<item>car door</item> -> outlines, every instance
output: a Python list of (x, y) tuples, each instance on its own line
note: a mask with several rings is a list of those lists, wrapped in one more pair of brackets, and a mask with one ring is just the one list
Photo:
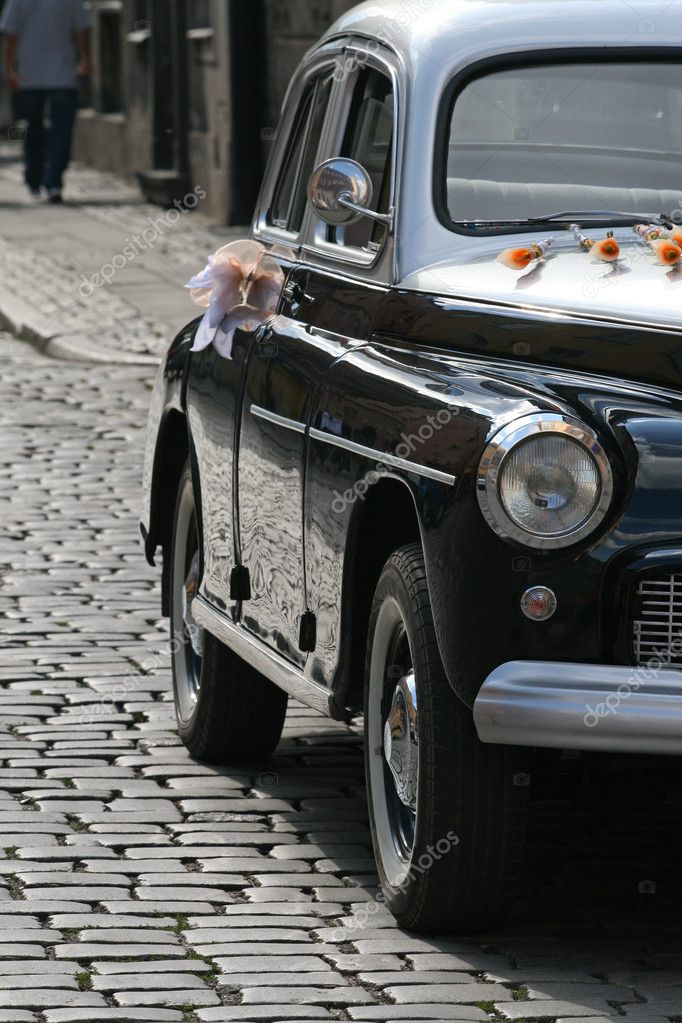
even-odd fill
[(243, 625), (301, 667), (314, 644), (314, 632), (307, 632), (303, 516), (307, 431), (319, 388), (331, 364), (360, 341), (355, 338), (334, 338), (312, 332), (289, 298), (283, 311), (258, 338), (250, 356), (243, 402), (239, 449), (238, 485), (239, 503), (239, 532), (242, 564), (249, 572), (250, 599), (243, 605)]
[[(333, 489), (327, 467), (329, 451), (337, 461), (348, 457), (343, 442), (352, 433), (374, 444), (370, 424), (345, 421), (336, 408), (324, 407), (325, 386), (320, 391), (310, 427), (307, 453), (304, 522), (307, 608), (316, 625), (316, 647), (305, 666), (307, 677), (329, 688), (344, 657), (341, 603), (346, 567), (348, 515), (338, 513), (345, 497)], [(339, 345), (338, 359), (347, 358), (358, 345), (344, 347), (340, 342), (341, 333), (368, 343), (379, 306), (394, 280), (394, 232), (366, 217), (348, 225), (331, 227), (319, 221), (315, 222), (311, 250), (320, 270), (308, 280), (307, 293), (315, 305), (309, 314), (315, 330), (324, 329), (329, 342), (334, 337)], [(334, 155), (358, 161), (371, 176), (373, 187), (372, 211), (385, 215), (395, 206), (401, 139), (400, 73), (390, 54), (380, 48), (364, 49), (360, 42), (346, 53), (346, 65), (354, 69), (345, 82), (344, 116), (331, 143)]]
[(305, 644), (300, 635), (305, 606), (302, 518), (306, 430), (312, 399), (329, 357), (309, 334), (301, 309), (306, 277), (300, 262), (300, 241), (307, 218), (307, 185), (329, 129), (328, 119), (338, 87), (337, 56), (333, 51), (303, 73), (297, 97), (296, 86), (287, 104), (291, 123), (283, 125), (280, 159), (274, 158), (276, 172), (265, 184), (255, 231), (280, 259), (287, 277), (279, 315), (260, 330), (252, 348), (246, 373), (239, 434), (236, 523), (239, 561), (245, 588), (241, 624), (299, 666), (305, 662)]
[(238, 602), (233, 592), (232, 579), (235, 566), (237, 534), (234, 526), (236, 509), (234, 479), (236, 469), (235, 448), (246, 368), (254, 334), (236, 330), (230, 359), (223, 359), (212, 345), (191, 357), (187, 384), (187, 412), (192, 444), (192, 458), (202, 537), (203, 570), (200, 594), (214, 607), (236, 619), (239, 612)]
[[(222, 357), (212, 346), (192, 357), (188, 382), (187, 402), (197, 479), (200, 483), (200, 510), (203, 545), (203, 574), (200, 593), (215, 608), (238, 620), (249, 592), (248, 573), (245, 579), (239, 524), (238, 480), (240, 439), (245, 383), (253, 351), (256, 364), (262, 363), (264, 349), (259, 346), (263, 328), (254, 331), (236, 330), (229, 360)], [(259, 203), (268, 237), (263, 239), (266, 244), (281, 243), (273, 252), (279, 259), (285, 274), (297, 260), (306, 209), (305, 190), (299, 187), (308, 166), (314, 164), (326, 124), (326, 114), (336, 82), (337, 53), (324, 51), (312, 66), (305, 69), (291, 89), (270, 173), (272, 184), (266, 179), (263, 193), (270, 196), (266, 209)], [(247, 557), (251, 552), (248, 538), (253, 535), (249, 515), (249, 501), (245, 498), (244, 519), (247, 529)], [(247, 464), (245, 457), (241, 463), (243, 480)], [(248, 451), (248, 421), (244, 452)], [(261, 483), (253, 484), (256, 492), (260, 491)], [(248, 471), (252, 473), (258, 468), (254, 463)]]
[[(301, 667), (316, 646), (317, 617), (310, 607), (307, 577), (304, 507), (308, 432), (318, 401), (318, 393), (334, 363), (367, 340), (376, 309), (386, 290), (372, 279), (371, 270), (378, 258), (375, 227), (359, 224), (353, 233), (348, 231), (319, 238), (320, 224), (308, 209), (309, 241), (287, 278), (280, 314), (262, 331), (250, 355), (243, 400), (239, 453), (239, 532), (242, 562), (249, 574), (250, 598), (243, 607), (243, 625)], [(361, 137), (368, 157), (373, 129), (381, 167), (377, 177), (377, 204), (384, 202), (384, 174), (391, 175), (389, 150), (393, 116), (391, 80), (365, 67), (341, 81), (335, 95), (340, 117), (332, 119), (326, 152), (321, 146), (317, 155), (339, 155), (341, 147), (360, 156), (356, 141)], [(305, 192), (313, 165), (304, 159), (299, 187)], [(280, 225), (278, 191), (272, 205)], [(385, 102), (384, 117), (377, 116), (377, 103)], [(301, 198), (295, 196), (290, 208), (300, 210)]]

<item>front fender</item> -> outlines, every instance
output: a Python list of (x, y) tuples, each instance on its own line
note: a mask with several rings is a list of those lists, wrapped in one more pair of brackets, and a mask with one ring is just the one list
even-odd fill
[[(482, 517), (475, 495), (476, 473), (482, 452), (493, 434), (509, 421), (536, 412), (575, 413), (562, 399), (488, 371), (486, 367), (449, 355), (408, 346), (372, 345), (348, 354), (336, 364), (322, 389), (311, 441), (309, 484), (315, 487), (310, 500), (318, 507), (326, 490), (326, 528), (349, 535), (354, 509), (377, 481), (387, 476), (399, 477), (412, 493), (422, 542), (437, 638), (446, 673), (459, 696), (470, 706), (490, 669), (510, 657), (507, 651), (537, 645), (537, 629), (519, 614), (518, 598), (537, 565), (495, 535)], [(340, 550), (340, 539), (331, 539), (328, 546)], [(344, 608), (349, 593), (344, 585)]]
[[(409, 473), (405, 477), (415, 497), (439, 649), (451, 684), (461, 698), (471, 706), (483, 681), (498, 665), (514, 659), (581, 663), (629, 663), (624, 639), (626, 592), (619, 585), (620, 574), (643, 549), (668, 550), (666, 564), (674, 564), (682, 533), (680, 467), (682, 444), (682, 400), (679, 395), (634, 382), (554, 370), (537, 370), (511, 362), (460, 357), (453, 354), (398, 344), (392, 347), (375, 346), (349, 357), (337, 370), (337, 392), (328, 414), (352, 438), (388, 452), (402, 441), (413, 444), (410, 459), (456, 475), (457, 485), (449, 489)], [(476, 497), (477, 467), (486, 444), (502, 425), (522, 415), (551, 411), (577, 416), (596, 431), (608, 455), (614, 475), (614, 495), (610, 513), (596, 534), (570, 548), (538, 551), (502, 541), (484, 521)], [(529, 622), (520, 609), (522, 593), (535, 584), (547, 586), (557, 595), (558, 609), (547, 622)], [(438, 409), (435, 400), (454, 414), (441, 431), (419, 430)]]
[(182, 457), (181, 469), (186, 456), (181, 449), (183, 435), (186, 453), (185, 399), (186, 379), (190, 356), (190, 351), (200, 318), (193, 321), (180, 331), (170, 346), (157, 372), (150, 403), (146, 434), (140, 527), (144, 541), (147, 560), (153, 565), (156, 548), (166, 540), (168, 513), (167, 501), (168, 491), (169, 463)]

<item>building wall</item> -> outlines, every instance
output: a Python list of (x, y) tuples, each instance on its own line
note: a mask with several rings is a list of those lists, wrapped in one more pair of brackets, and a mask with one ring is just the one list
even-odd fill
[(182, 83), (181, 97), (174, 97), (175, 106), (182, 102), (180, 157), (187, 188), (202, 187), (208, 193), (201, 209), (217, 222), (232, 223), (248, 220), (271, 139), (274, 135), (287, 85), (303, 54), (341, 13), (353, 6), (353, 0), (89, 0), (93, 13), (93, 74), (90, 103), (80, 114), (75, 156), (93, 166), (134, 179), (137, 174), (151, 172), (159, 166), (158, 105), (166, 103), (174, 83), (163, 79), (166, 56), (160, 40), (166, 37), (168, 12), (174, 7), (183, 26), (178, 46), (182, 67), (165, 76)]
[[(137, 170), (149, 167), (151, 159), (151, 136), (148, 123), (149, 81), (148, 43), (132, 44), (127, 37), (134, 23), (133, 5), (125, 5), (123, 0), (113, 4), (108, 0), (90, 0), (93, 17), (93, 28), (91, 41), (92, 77), (79, 117), (76, 135), (75, 154), (78, 159), (96, 168), (131, 178)], [(111, 65), (111, 27), (118, 22), (118, 52), (113, 76)], [(112, 77), (118, 77), (117, 90), (120, 102), (112, 104), (109, 83)], [(109, 109), (112, 105), (120, 106), (116, 111)]]
[[(0, 74), (0, 136), (3, 140), (8, 139), (15, 140), (14, 137), (17, 133), (15, 123), (14, 110), (10, 95), (5, 83), (4, 75)], [(5, 0), (0, 0), (0, 15), (1, 15), (5, 4)]]
[(125, 0), (124, 7), (123, 31), (124, 35), (124, 59), (122, 66), (126, 122), (126, 174), (132, 177), (136, 172), (150, 169), (153, 165), (153, 135), (150, 117), (152, 98), (152, 59), (151, 12), (148, 5), (129, 3)]
[(229, 43), (229, 1), (211, 4), (211, 22), (212, 36), (189, 39), (187, 44), (189, 108), (188, 129), (188, 152), (191, 186), (200, 186), (206, 191), (205, 210), (212, 218), (221, 221), (229, 218), (229, 151), (232, 134), (231, 99), (231, 55)]
[(266, 114), (267, 128), (276, 129), (283, 99), (290, 80), (304, 54), (339, 16), (356, 4), (359, 0), (265, 0), (265, 13), (267, 60), (268, 65)]

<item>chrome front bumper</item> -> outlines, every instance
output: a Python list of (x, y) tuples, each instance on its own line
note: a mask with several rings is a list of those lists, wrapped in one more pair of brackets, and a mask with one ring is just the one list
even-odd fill
[(501, 665), (488, 676), (474, 703), (474, 719), (480, 740), (489, 743), (601, 751), (682, 755), (682, 671), (636, 667), (525, 661), (513, 661)]

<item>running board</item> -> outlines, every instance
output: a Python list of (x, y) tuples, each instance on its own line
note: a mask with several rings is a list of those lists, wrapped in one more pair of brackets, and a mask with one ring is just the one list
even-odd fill
[(233, 623), (211, 605), (203, 596), (199, 595), (192, 601), (191, 612), (195, 622), (224, 644), (253, 668), (303, 704), (327, 716), (331, 715), (329, 690), (306, 677), (300, 669), (286, 660), (239, 624)]

